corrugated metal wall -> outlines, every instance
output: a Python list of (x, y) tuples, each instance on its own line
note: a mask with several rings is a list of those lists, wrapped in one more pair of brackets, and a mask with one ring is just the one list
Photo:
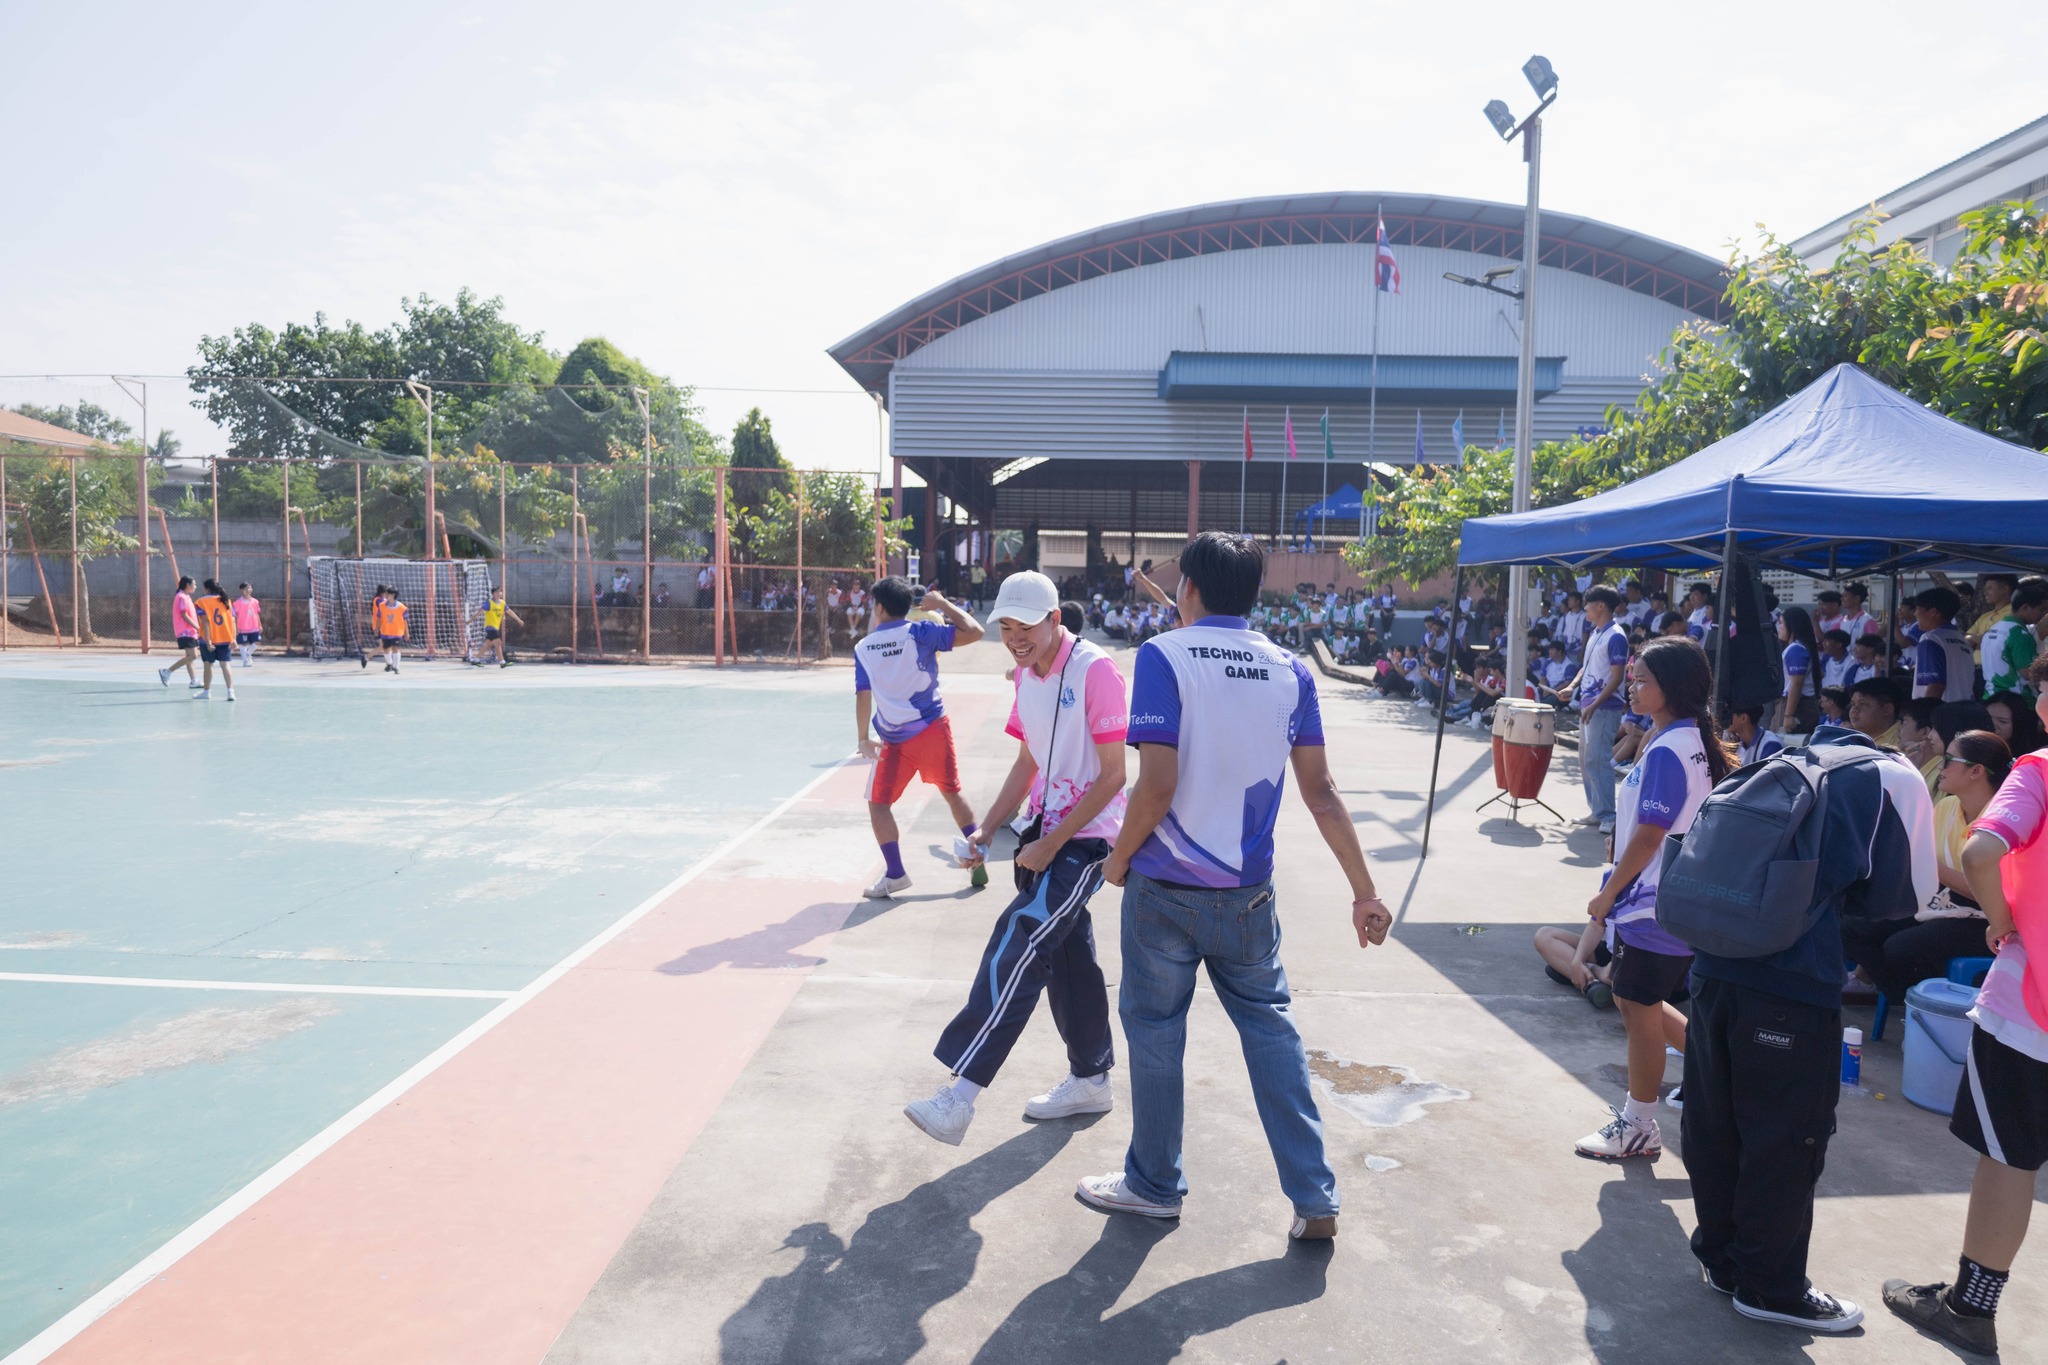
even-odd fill
[[(1365, 354), (1371, 345), (1370, 246), (1335, 244), (1242, 250), (1158, 263), (1058, 289), (982, 318), (937, 339), (897, 364), (896, 375), (927, 369), (1159, 371), (1172, 350)], [(1409, 246), (1400, 250), (1404, 293), (1380, 295), (1380, 349), (1383, 354), (1514, 356), (1518, 348), (1513, 300), (1441, 279), (1446, 270), (1474, 276), (1508, 262), (1467, 252)], [(1574, 272), (1545, 268), (1539, 272), (1538, 354), (1566, 356), (1566, 379), (1642, 375), (1676, 327), (1693, 316), (1675, 306)]]
[[(1037, 372), (947, 371), (898, 367), (891, 378), (891, 449), (897, 457), (1058, 458), (1235, 461), (1243, 456), (1243, 405), (1163, 401), (1157, 397), (1157, 372), (1041, 371)], [(1450, 429), (1460, 409), (1380, 404), (1371, 452), (1367, 450), (1368, 410), (1363, 406), (1331, 407), (1332, 440), (1338, 460), (1414, 461), (1418, 410), (1428, 460), (1447, 463), (1457, 456)], [(1633, 378), (1573, 382), (1569, 377), (1562, 391), (1536, 405), (1538, 440), (1562, 438), (1602, 422), (1608, 405), (1634, 401), (1642, 382)], [(1255, 456), (1260, 462), (1284, 457), (1284, 412), (1280, 406), (1250, 406)], [(1512, 439), (1513, 407), (1464, 408), (1464, 437), (1468, 444), (1491, 445), (1502, 430)], [(1293, 412), (1296, 440), (1304, 466), (1321, 457), (1320, 407)]]

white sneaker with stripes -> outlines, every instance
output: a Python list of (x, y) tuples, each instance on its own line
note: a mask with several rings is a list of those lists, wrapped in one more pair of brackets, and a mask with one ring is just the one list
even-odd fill
[(1025, 1106), (1024, 1117), (1033, 1120), (1047, 1120), (1094, 1113), (1105, 1113), (1113, 1110), (1113, 1093), (1106, 1073), (1098, 1077), (1085, 1079), (1070, 1074), (1049, 1091), (1032, 1097)]
[(1598, 1131), (1576, 1142), (1577, 1154), (1591, 1158), (1613, 1160), (1636, 1158), (1658, 1158), (1661, 1154), (1661, 1131), (1655, 1118), (1640, 1123), (1629, 1121), (1619, 1108), (1610, 1108), (1612, 1120)]

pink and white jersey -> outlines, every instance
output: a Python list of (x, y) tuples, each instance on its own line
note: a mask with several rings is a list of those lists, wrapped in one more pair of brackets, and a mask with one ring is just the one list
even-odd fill
[(236, 629), (239, 633), (249, 634), (260, 633), (262, 629), (260, 603), (254, 597), (234, 598), (231, 606)]
[[(2038, 1061), (2048, 1062), (2048, 1033), (2027, 1002), (2028, 952), (2017, 934), (2002, 942), (1969, 1017), (2000, 1042)], [(2017, 857), (2043, 835), (2044, 824), (2048, 824), (2048, 765), (2023, 758), (2013, 769), (1971, 829), (1992, 834), (2010, 849), (2007, 858)]]
[(194, 600), (189, 593), (181, 591), (174, 595), (172, 606), (172, 616), (174, 635), (182, 637), (197, 637), (200, 633), (200, 626)]
[[(1125, 681), (1111, 658), (1096, 645), (1069, 635), (1052, 668), (1042, 679), (1029, 667), (1017, 669), (1016, 694), (1006, 732), (1024, 742), (1039, 770), (1029, 800), (1030, 811), (1044, 813), (1047, 828), (1055, 827), (1074, 808), (1102, 771), (1096, 744), (1125, 742), (1129, 709)], [(1125, 793), (1120, 790), (1102, 811), (1072, 836), (1116, 840), (1126, 805)]]

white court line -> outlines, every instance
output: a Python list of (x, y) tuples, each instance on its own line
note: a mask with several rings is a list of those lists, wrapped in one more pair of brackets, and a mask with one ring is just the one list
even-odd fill
[(157, 1277), (330, 1148), (435, 1071), (774, 820), (857, 757), (850, 754), (824, 771), (751, 825), (708, 854), (561, 961), (222, 1202), (112, 1282), (3, 1359), (0, 1365), (39, 1365), (132, 1294)]
[(13, 972), (0, 971), (0, 981), (61, 984), (225, 991), (483, 999), (511, 999), (518, 993), (511, 990), (232, 981)]

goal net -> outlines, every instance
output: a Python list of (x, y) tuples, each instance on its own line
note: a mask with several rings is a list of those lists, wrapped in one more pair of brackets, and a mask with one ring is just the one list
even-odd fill
[(310, 620), (313, 658), (357, 657), (378, 648), (371, 622), (371, 603), (380, 585), (395, 588), (408, 610), (407, 647), (460, 658), (483, 644), (483, 612), (491, 595), (490, 562), (477, 560), (311, 557), (307, 560), (312, 586)]

